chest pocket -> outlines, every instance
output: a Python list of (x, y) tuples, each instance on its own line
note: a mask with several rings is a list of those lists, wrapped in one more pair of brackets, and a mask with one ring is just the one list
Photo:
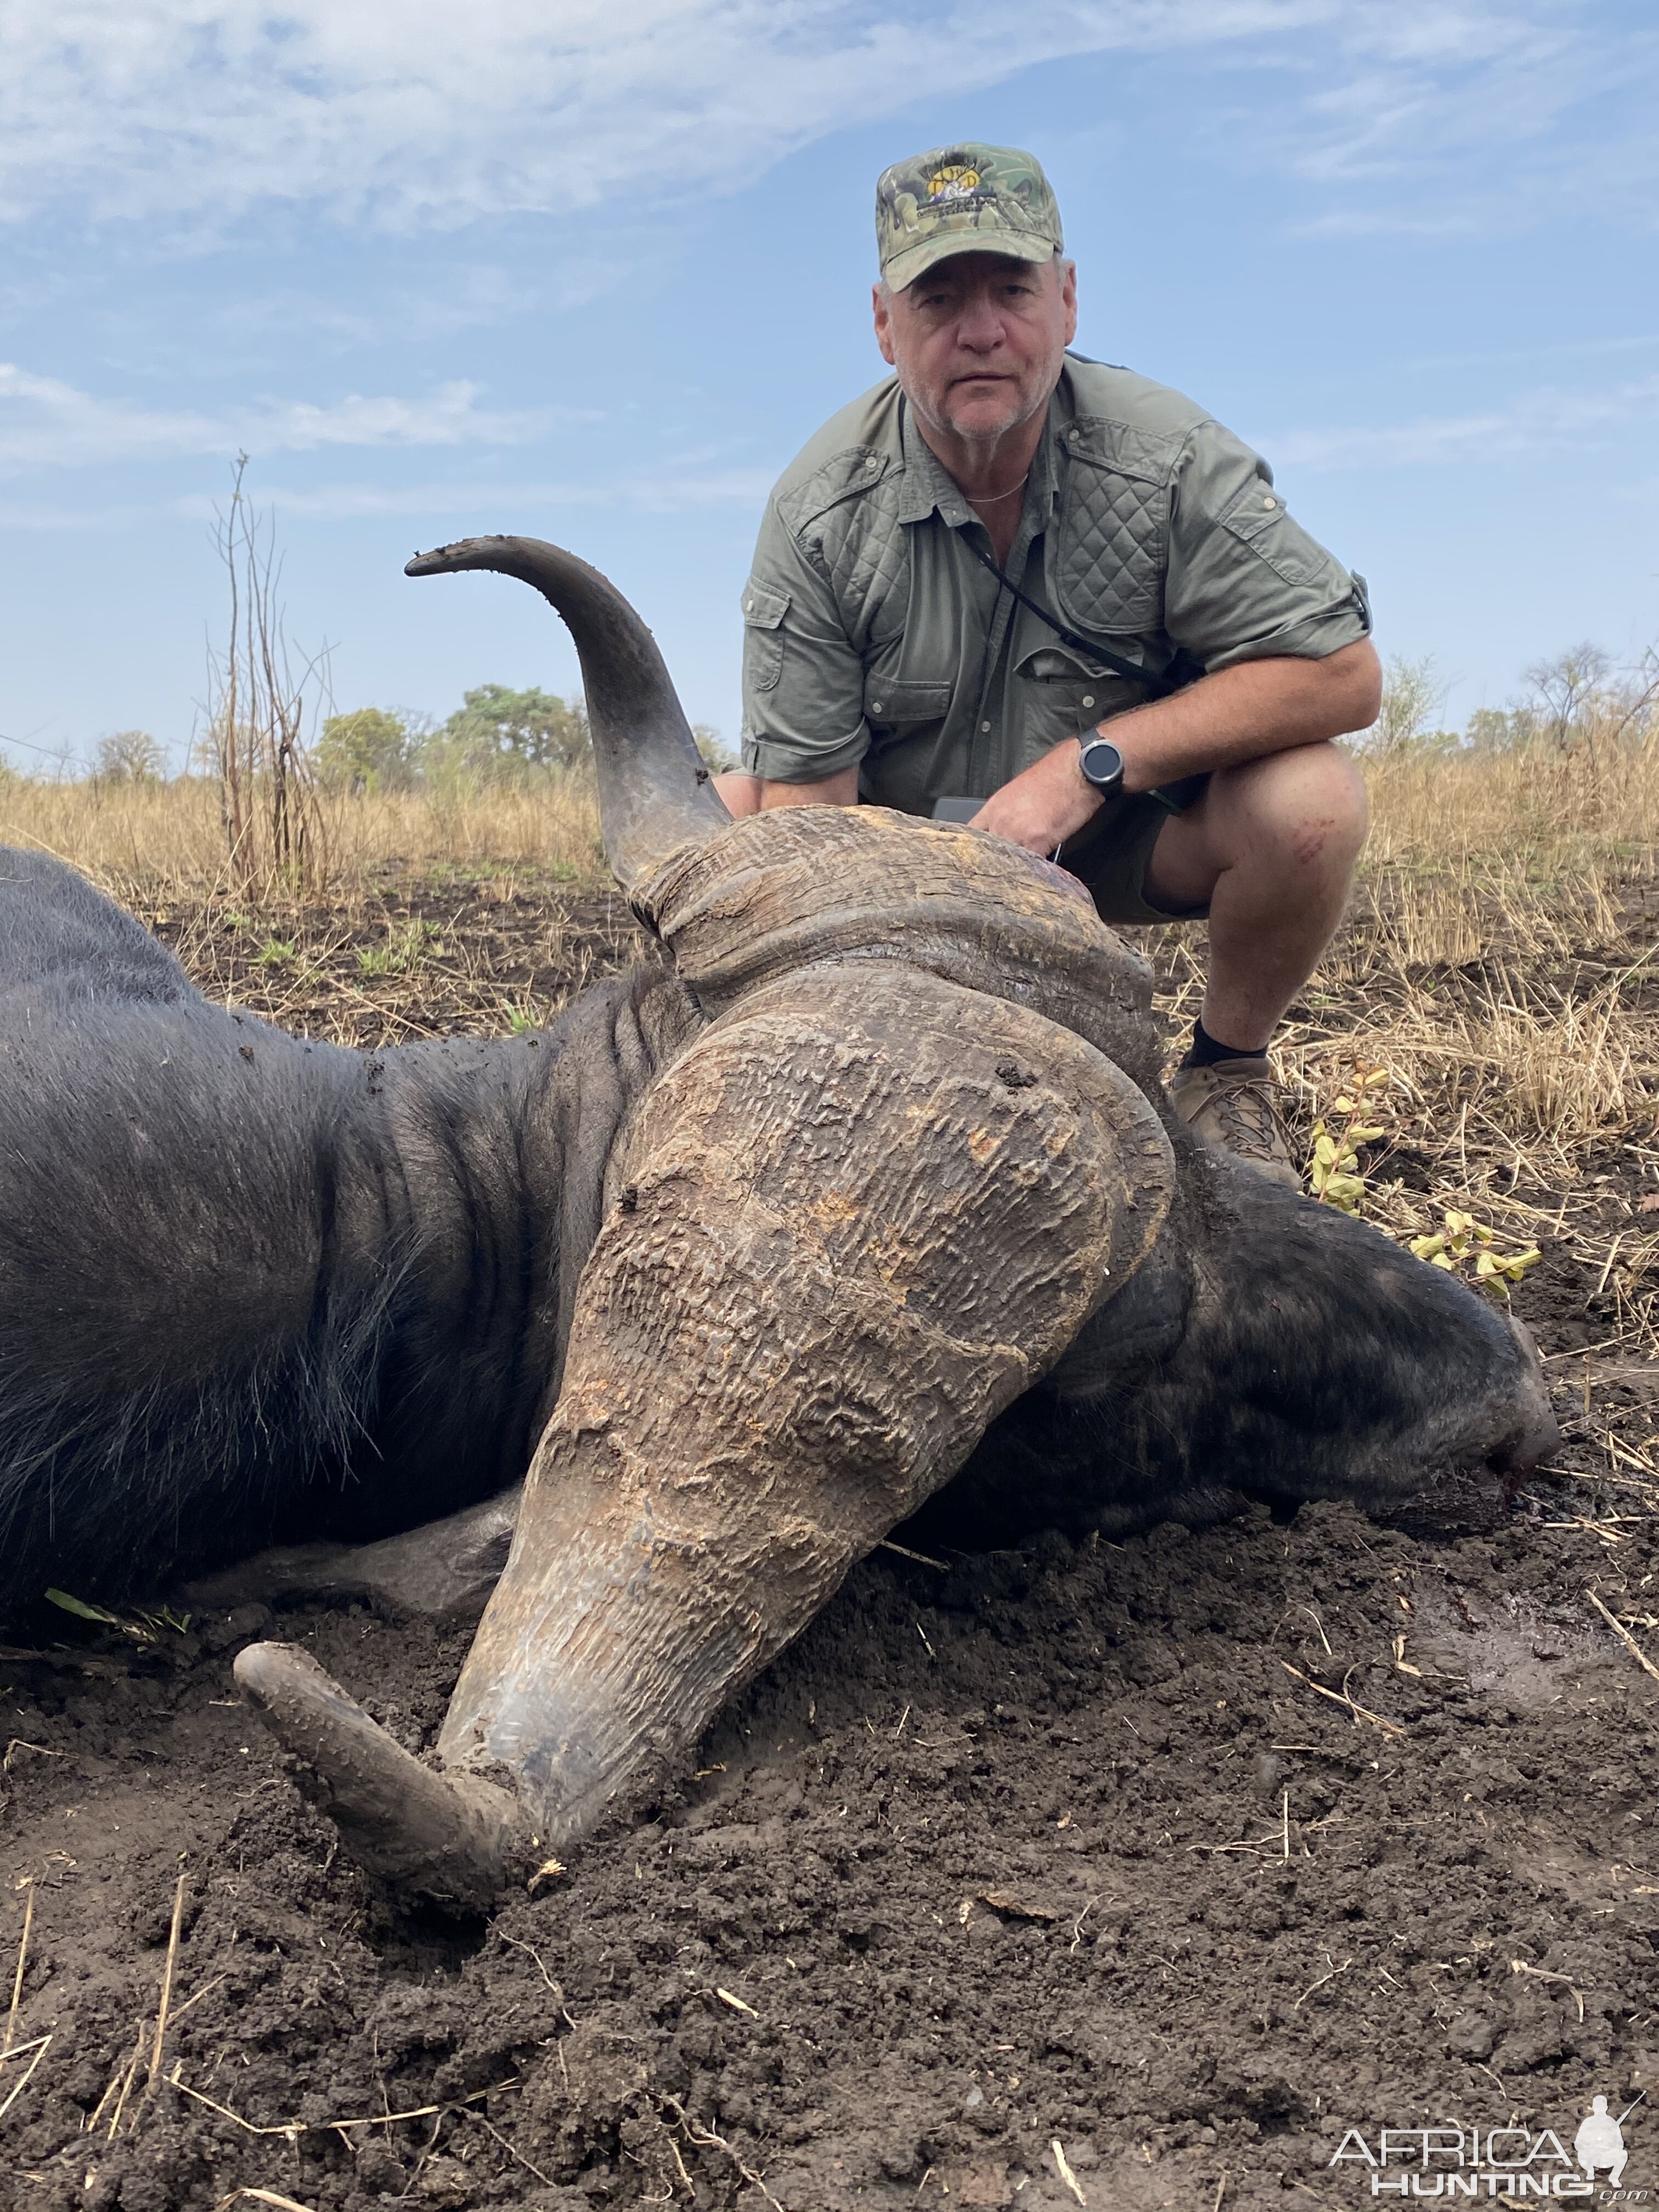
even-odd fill
[(864, 716), (873, 732), (907, 734), (917, 726), (941, 722), (949, 712), (954, 687), (949, 680), (888, 677), (874, 672), (866, 676), (863, 699)]
[(1169, 491), (1164, 484), (1121, 473), (1091, 458), (1073, 453), (1066, 469), (1054, 577), (1060, 611), (1075, 628), (1123, 635), (1150, 635), (1162, 629), (1163, 583), (1168, 538)]
[(784, 643), (782, 623), (791, 605), (790, 594), (773, 591), (751, 582), (746, 586), (742, 601), (744, 625), (744, 673), (749, 684), (757, 691), (767, 691), (777, 686), (781, 669)]
[(1076, 653), (1050, 646), (1027, 653), (1015, 666), (1022, 768), (1056, 743), (1140, 702), (1145, 696), (1140, 687), (1109, 673), (1094, 673)]

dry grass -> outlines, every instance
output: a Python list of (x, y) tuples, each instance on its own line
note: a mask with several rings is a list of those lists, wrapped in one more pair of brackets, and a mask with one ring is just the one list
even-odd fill
[[(1460, 1130), (1462, 1146), (1575, 1179), (1598, 1143), (1652, 1132), (1656, 1058), (1651, 1009), (1658, 999), (1659, 755), (1621, 755), (1598, 769), (1585, 757), (1550, 763), (1510, 757), (1377, 763), (1370, 771), (1374, 829), (1348, 918), (1280, 1039), (1285, 1068), (1312, 1097), (1334, 1086), (1342, 1062), (1358, 1055), (1391, 1066), (1395, 1104), (1432, 1149)], [(1202, 983), (1202, 929), (1146, 934), (1171, 1018), (1184, 1026)]]
[(627, 959), (635, 942), (631, 916), (610, 888), (590, 782), (575, 776), (530, 787), (320, 799), (330, 876), (301, 900), (272, 886), (262, 896), (238, 888), (227, 860), (215, 784), (202, 778), (152, 786), (0, 782), (0, 838), (71, 862), (165, 938), (205, 991), (307, 1035), (368, 1048), (465, 1031), (499, 1034), (548, 1021), (576, 993)]
[[(591, 781), (575, 775), (524, 788), (451, 787), (431, 794), (323, 795), (318, 801), (331, 861), (327, 890), (348, 896), (380, 871), (514, 866), (539, 870), (591, 887), (606, 881)], [(216, 783), (196, 777), (167, 784), (43, 783), (18, 779), (0, 781), (0, 841), (33, 847), (68, 860), (124, 902), (144, 903), (164, 898), (233, 899)]]
[[(1659, 1225), (1639, 1216), (1640, 1197), (1659, 1188), (1659, 751), (1561, 757), (1514, 756), (1405, 759), (1370, 764), (1374, 830), (1348, 919), (1279, 1041), (1281, 1069), (1297, 1088), (1303, 1130), (1331, 1105), (1360, 1059), (1390, 1070), (1382, 1115), (1389, 1133), (1366, 1156), (1366, 1212), (1401, 1236), (1438, 1229), (1444, 1208), (1470, 1209), (1518, 1245), (1550, 1237), (1598, 1281), (1609, 1334), (1649, 1357), (1659, 1352)], [(1146, 934), (1174, 1034), (1185, 1036), (1202, 990), (1202, 928)]]

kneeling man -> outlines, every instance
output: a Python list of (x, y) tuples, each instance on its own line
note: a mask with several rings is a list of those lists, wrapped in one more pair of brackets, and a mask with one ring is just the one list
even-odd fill
[(1364, 586), (1287, 515), (1267, 464), (1180, 392), (1068, 351), (1077, 323), (1074, 265), (1064, 257), (1058, 207), (1037, 161), (1017, 149), (964, 143), (895, 165), (877, 185), (876, 342), (896, 373), (831, 419), (783, 474), (768, 505), (744, 602), (744, 771), (720, 779), (732, 811), (865, 801), (926, 815), (942, 799), (979, 800), (973, 824), (1058, 859), (1083, 880), (1111, 923), (1208, 916), (1210, 967), (1200, 1020), (1172, 1089), (1177, 1109), (1204, 1138), (1295, 1185), (1266, 1051), (1275, 1025), (1308, 977), (1339, 921), (1366, 825), (1363, 781), (1330, 740), (1375, 720), (1381, 687)]

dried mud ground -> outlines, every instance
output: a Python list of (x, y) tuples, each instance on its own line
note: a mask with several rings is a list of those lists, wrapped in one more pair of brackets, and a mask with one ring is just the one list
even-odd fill
[[(302, 1640), (411, 1747), (434, 1733), (468, 1634), (349, 1607), (100, 1626), (44, 1607), (0, 1653), (0, 2206), (50, 2212), (192, 2212), (238, 2203), (339, 2212), (382, 2206), (928, 2207), (1242, 2208), (1370, 2201), (1370, 2170), (1336, 2154), (1347, 2130), (1440, 2124), (1573, 2131), (1595, 2092), (1628, 2117), (1626, 2189), (1659, 2190), (1659, 1683), (1606, 1616), (1659, 1663), (1659, 1371), (1620, 1338), (1609, 1276), (1583, 1257), (1585, 1192), (1613, 1236), (1656, 1186), (1651, 1131), (1584, 1162), (1574, 1242), (1553, 1243), (1516, 1297), (1550, 1357), (1566, 1440), (1551, 1468), (1469, 1522), (1388, 1528), (1328, 1505), (1194, 1532), (927, 1563), (884, 1549), (714, 1729), (678, 1790), (479, 1923), (401, 1917), (337, 1850), (231, 1691), (234, 1651), (259, 1634)], [(521, 872), (514, 879), (387, 878), (337, 907), (289, 918), (153, 908), (205, 986), (301, 1027), (374, 1046), (432, 1028), (507, 1028), (627, 953), (625, 915)]]

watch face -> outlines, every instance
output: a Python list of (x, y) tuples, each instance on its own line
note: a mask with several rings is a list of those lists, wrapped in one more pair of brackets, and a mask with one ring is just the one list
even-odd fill
[(1124, 763), (1119, 749), (1110, 740), (1097, 738), (1085, 744), (1080, 751), (1079, 763), (1085, 779), (1098, 789), (1110, 789), (1121, 780)]

